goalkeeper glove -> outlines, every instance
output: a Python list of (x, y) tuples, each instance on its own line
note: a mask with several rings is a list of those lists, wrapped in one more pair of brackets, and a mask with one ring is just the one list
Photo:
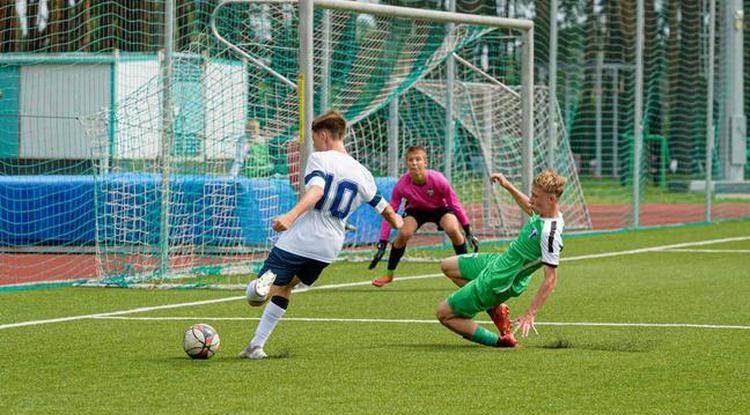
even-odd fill
[(376, 267), (378, 263), (382, 258), (384, 256), (388, 241), (386, 240), (380, 240), (380, 241), (377, 245), (377, 250), (371, 262), (368, 267), (368, 269), (372, 269)]
[(467, 241), (470, 243), (473, 249), (474, 253), (478, 253), (479, 251), (479, 241), (477, 237), (471, 234), (470, 225), (466, 224), (468, 225), (463, 226), (463, 227)]

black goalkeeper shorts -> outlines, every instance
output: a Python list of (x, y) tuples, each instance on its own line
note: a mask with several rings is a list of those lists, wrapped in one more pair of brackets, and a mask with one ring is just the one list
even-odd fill
[(438, 230), (443, 230), (440, 226), (440, 221), (443, 216), (447, 214), (455, 214), (453, 210), (444, 206), (443, 208), (432, 210), (423, 210), (411, 209), (407, 208), (405, 209), (403, 217), (411, 216), (415, 219), (417, 223), (419, 228), (425, 223), (431, 222), (438, 226)]

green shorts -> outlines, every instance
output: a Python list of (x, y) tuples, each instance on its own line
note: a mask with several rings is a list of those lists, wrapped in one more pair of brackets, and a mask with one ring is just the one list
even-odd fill
[[(472, 318), (481, 311), (486, 310), (519, 295), (525, 291), (530, 275), (520, 275), (518, 267), (508, 267), (498, 266), (497, 261), (499, 254), (488, 254), (466, 254), (458, 257), (458, 265), (463, 279), (470, 280), (467, 284), (451, 294), (446, 301), (456, 315), (467, 318)], [(517, 282), (515, 277), (519, 277)]]

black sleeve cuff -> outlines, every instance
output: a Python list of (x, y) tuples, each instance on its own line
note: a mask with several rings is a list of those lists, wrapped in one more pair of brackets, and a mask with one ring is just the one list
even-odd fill
[(558, 264), (553, 264), (545, 262), (542, 262), (542, 264), (553, 268), (557, 268), (558, 266)]
[(375, 195), (368, 203), (371, 207), (376, 207), (381, 200), (382, 200), (382, 197), (379, 193)]

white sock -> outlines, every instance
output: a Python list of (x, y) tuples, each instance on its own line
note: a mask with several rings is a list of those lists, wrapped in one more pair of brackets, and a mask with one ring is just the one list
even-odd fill
[(254, 336), (250, 343), (250, 347), (263, 347), (268, 338), (285, 313), (286, 310), (271, 302), (269, 302), (265, 308)]

